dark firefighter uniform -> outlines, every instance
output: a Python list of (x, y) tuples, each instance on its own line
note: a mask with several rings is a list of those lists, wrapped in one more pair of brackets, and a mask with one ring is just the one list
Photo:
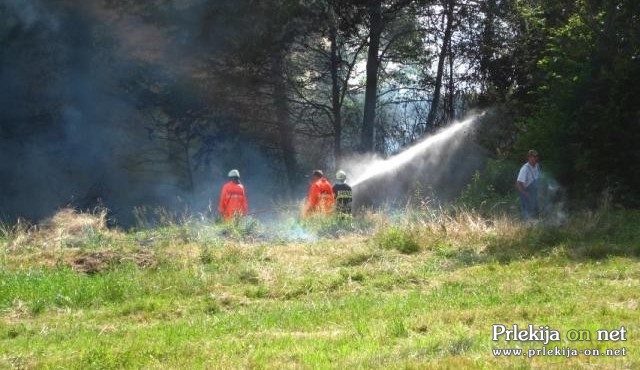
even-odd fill
[(333, 186), (333, 191), (335, 199), (336, 205), (336, 210), (339, 215), (350, 215), (352, 212), (352, 188), (345, 183), (338, 183)]

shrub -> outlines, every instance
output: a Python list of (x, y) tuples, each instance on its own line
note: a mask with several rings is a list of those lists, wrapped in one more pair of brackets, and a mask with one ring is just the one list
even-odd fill
[(374, 243), (379, 247), (385, 249), (395, 249), (402, 253), (408, 254), (415, 253), (420, 251), (420, 246), (417, 240), (417, 237), (412, 230), (403, 228), (396, 226), (390, 226), (385, 229), (379, 231), (374, 237)]
[(484, 170), (475, 174), (458, 199), (461, 206), (482, 212), (486, 214), (509, 211), (514, 207), (517, 196), (514, 186), (520, 164), (511, 161), (501, 160), (489, 160)]

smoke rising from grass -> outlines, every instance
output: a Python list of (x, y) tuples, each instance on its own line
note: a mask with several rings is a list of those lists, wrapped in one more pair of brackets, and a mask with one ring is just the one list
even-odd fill
[[(203, 16), (205, 8), (216, 3), (201, 0), (187, 1), (159, 1), (151, 5), (127, 1), (54, 2), (6, 0), (0, 3), (0, 22), (1, 62), (0, 121), (0, 175), (3, 180), (0, 196), (0, 217), (5, 215), (41, 219), (68, 205), (81, 209), (89, 209), (99, 204), (106, 206), (118, 222), (130, 225), (134, 206), (163, 207), (176, 211), (203, 212), (211, 200), (216, 203), (227, 172), (233, 168), (239, 169), (249, 197), (250, 212), (263, 211), (258, 217), (268, 219), (280, 212), (275, 205), (284, 197), (279, 159), (271, 161), (265, 153), (269, 150), (272, 158), (279, 156), (277, 144), (263, 150), (232, 129), (236, 121), (215, 115), (216, 89), (210, 85), (223, 84), (209, 76), (222, 37), (242, 29), (222, 26)], [(449, 198), (482, 162), (482, 157), (464, 132), (470, 125), (461, 124), (446, 137), (436, 135), (388, 161), (373, 157), (355, 159), (345, 166), (356, 183), (356, 200), (377, 204), (390, 200), (402, 200), (413, 195), (420, 186), (425, 193), (431, 188), (442, 198)], [(197, 145), (180, 141), (194, 133), (189, 125), (198, 119), (208, 120), (202, 125), (208, 131), (200, 137), (212, 147), (207, 156), (197, 157)], [(165, 134), (180, 130), (186, 134), (167, 138)], [(302, 183), (297, 198), (303, 198), (307, 184)], [(432, 142), (431, 149), (421, 152), (422, 144)], [(229, 84), (223, 92), (233, 92), (236, 86)], [(207, 113), (197, 116), (191, 113), (200, 109)], [(203, 40), (202, 33), (214, 35)]]
[[(212, 148), (210, 154), (196, 158), (198, 147), (194, 144), (187, 154), (176, 140), (159, 140), (155, 134), (162, 128), (169, 133), (174, 122), (195, 121), (189, 112), (213, 105), (207, 90), (192, 82), (206, 66), (205, 54), (215, 55), (217, 45), (209, 39), (206, 46), (200, 38), (206, 1), (162, 2), (157, 6), (115, 1), (60, 2), (0, 0), (0, 86), (0, 179), (0, 218), (14, 220), (19, 217), (35, 220), (50, 217), (57, 209), (68, 206), (86, 210), (102, 204), (110, 210), (109, 218), (123, 225), (131, 225), (134, 221), (132, 212), (135, 206), (163, 207), (176, 212), (190, 211), (194, 213), (206, 210), (209, 200), (216, 200), (230, 168), (239, 168), (247, 185), (252, 209), (268, 204), (269, 200), (260, 196), (264, 192), (277, 193), (277, 171), (259, 147), (247, 144), (238, 133), (227, 129), (234, 124), (225, 118), (211, 118), (205, 125), (212, 130), (202, 136)], [(159, 116), (167, 117), (165, 121), (153, 120)]]

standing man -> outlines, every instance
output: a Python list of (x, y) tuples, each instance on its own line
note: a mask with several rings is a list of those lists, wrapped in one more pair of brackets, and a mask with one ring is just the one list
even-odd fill
[(332, 187), (328, 180), (324, 176), (322, 170), (315, 170), (312, 175), (312, 180), (309, 188), (307, 204), (304, 215), (306, 217), (313, 213), (319, 213), (330, 214), (333, 210), (334, 202), (335, 200)]
[(346, 182), (346, 173), (340, 169), (336, 174), (336, 179), (338, 183), (333, 186), (333, 193), (335, 198), (336, 206), (336, 210), (339, 216), (343, 216), (352, 215), (352, 189)]
[(228, 174), (229, 181), (222, 187), (218, 210), (225, 221), (231, 220), (234, 216), (245, 216), (248, 212), (248, 205), (244, 187), (240, 182), (240, 175), (238, 169), (232, 169)]
[(538, 160), (538, 152), (532, 149), (528, 151), (528, 160), (521, 168), (518, 175), (516, 185), (519, 195), (521, 205), (522, 217), (524, 221), (528, 221), (531, 217), (535, 217), (538, 210), (537, 200), (538, 192), (537, 186), (540, 174)]

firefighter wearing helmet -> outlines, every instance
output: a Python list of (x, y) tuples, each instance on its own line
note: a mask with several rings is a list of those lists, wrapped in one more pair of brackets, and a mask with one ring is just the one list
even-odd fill
[(332, 213), (335, 201), (332, 187), (329, 181), (324, 176), (323, 172), (320, 170), (315, 170), (312, 175), (312, 179), (310, 184), (307, 203), (304, 214), (305, 217), (315, 213), (321, 213), (328, 214)]
[(228, 174), (229, 181), (223, 185), (221, 192), (218, 210), (222, 217), (226, 221), (231, 219), (235, 216), (245, 216), (248, 212), (248, 205), (244, 187), (240, 182), (240, 175), (238, 169), (232, 169)]
[(336, 173), (336, 177), (337, 183), (333, 187), (333, 191), (335, 199), (336, 205), (336, 210), (338, 215), (343, 216), (347, 215), (351, 215), (352, 211), (352, 189), (346, 182), (347, 177), (345, 171), (340, 170)]

